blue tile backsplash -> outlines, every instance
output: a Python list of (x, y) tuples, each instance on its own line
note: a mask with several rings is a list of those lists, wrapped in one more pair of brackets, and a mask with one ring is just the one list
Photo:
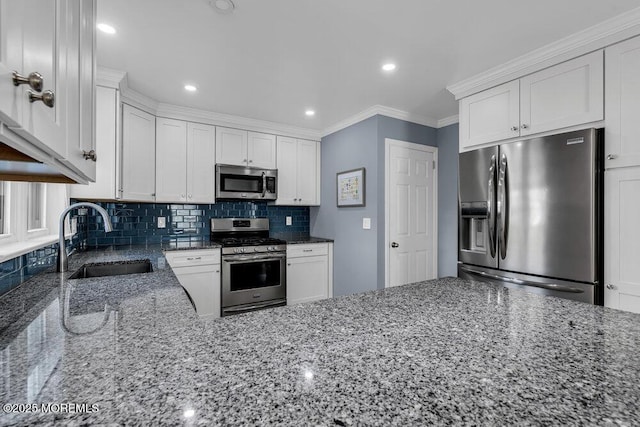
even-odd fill
[(55, 265), (57, 257), (57, 243), (0, 263), (0, 296), (8, 292), (35, 275)]
[[(309, 207), (275, 206), (262, 202), (228, 201), (205, 205), (178, 204), (95, 202), (107, 210), (113, 222), (113, 231), (107, 234), (103, 230), (102, 218), (90, 209), (87, 217), (78, 216), (78, 227), (80, 238), (88, 248), (109, 245), (150, 244), (173, 240), (208, 240), (210, 232), (209, 219), (233, 217), (242, 218), (268, 218), (270, 222), (270, 232), (274, 234), (283, 233), (305, 235), (309, 235)], [(157, 217), (165, 217), (167, 227), (163, 229), (157, 228)], [(292, 226), (286, 226), (286, 216), (292, 216)]]

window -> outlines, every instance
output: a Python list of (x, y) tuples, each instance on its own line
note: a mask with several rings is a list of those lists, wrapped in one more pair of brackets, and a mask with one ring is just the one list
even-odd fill
[(3, 181), (0, 181), (0, 235), (7, 234), (9, 233), (8, 216), (9, 203), (8, 200), (8, 184)]
[(28, 216), (27, 221), (28, 225), (27, 227), (28, 231), (36, 230), (45, 228), (44, 214), (45, 200), (45, 184), (41, 183), (29, 183), (28, 192), (28, 203), (27, 210)]

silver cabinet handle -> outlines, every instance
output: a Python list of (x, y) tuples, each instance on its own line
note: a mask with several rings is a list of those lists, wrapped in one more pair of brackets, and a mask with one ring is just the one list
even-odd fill
[(41, 101), (48, 107), (53, 108), (55, 104), (55, 96), (53, 91), (47, 90), (42, 93), (43, 94), (38, 94), (30, 90), (27, 91), (29, 98), (29, 102), (34, 103), (32, 102)]
[(37, 72), (32, 72), (26, 77), (23, 76), (16, 71), (13, 71), (12, 76), (13, 83), (16, 87), (22, 84), (28, 84), (31, 88), (37, 92), (41, 92), (43, 87), (43, 79), (41, 74)]
[(87, 150), (82, 150), (82, 153), (84, 160), (91, 160), (95, 162), (96, 162), (97, 158), (97, 156), (95, 150), (85, 151)]
[(202, 259), (202, 257), (188, 257), (187, 260), (198, 260)]
[(615, 288), (615, 286), (611, 284), (607, 284), (606, 287), (609, 290), (614, 290)]
[(518, 131), (518, 127), (516, 126), (512, 126), (511, 129), (511, 131), (515, 131), (514, 132)]
[(615, 154), (608, 154), (607, 156), (607, 160), (613, 160), (617, 158), (618, 156)]
[(528, 129), (529, 126), (526, 124), (522, 124), (521, 127), (523, 129)]
[(313, 250), (311, 249), (303, 249), (303, 252), (313, 252)]
[(396, 242), (392, 242), (391, 245), (392, 248), (398, 248), (399, 246), (400, 245)]

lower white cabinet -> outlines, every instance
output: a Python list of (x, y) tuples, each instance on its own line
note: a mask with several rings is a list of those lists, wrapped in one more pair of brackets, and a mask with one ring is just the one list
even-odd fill
[(640, 263), (638, 263), (638, 254), (640, 254), (640, 223), (637, 218), (640, 210), (640, 167), (631, 167), (607, 170), (605, 174), (605, 285), (604, 293), (605, 306), (622, 310), (640, 313)]
[(215, 318), (220, 317), (221, 276), (220, 272), (221, 254), (220, 249), (208, 249), (204, 250), (187, 250), (169, 251), (164, 254), (178, 280), (188, 294), (196, 309), (197, 314), (202, 318)]
[(295, 244), (287, 246), (287, 305), (316, 301), (333, 297), (333, 243), (315, 243), (313, 244)]

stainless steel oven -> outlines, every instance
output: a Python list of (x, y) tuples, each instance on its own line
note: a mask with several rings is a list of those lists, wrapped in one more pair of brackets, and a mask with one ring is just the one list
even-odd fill
[(218, 164), (216, 167), (216, 199), (247, 199), (270, 200), (276, 200), (277, 196), (277, 170)]
[(222, 255), (222, 316), (275, 306), (286, 305), (286, 252), (280, 252)]

